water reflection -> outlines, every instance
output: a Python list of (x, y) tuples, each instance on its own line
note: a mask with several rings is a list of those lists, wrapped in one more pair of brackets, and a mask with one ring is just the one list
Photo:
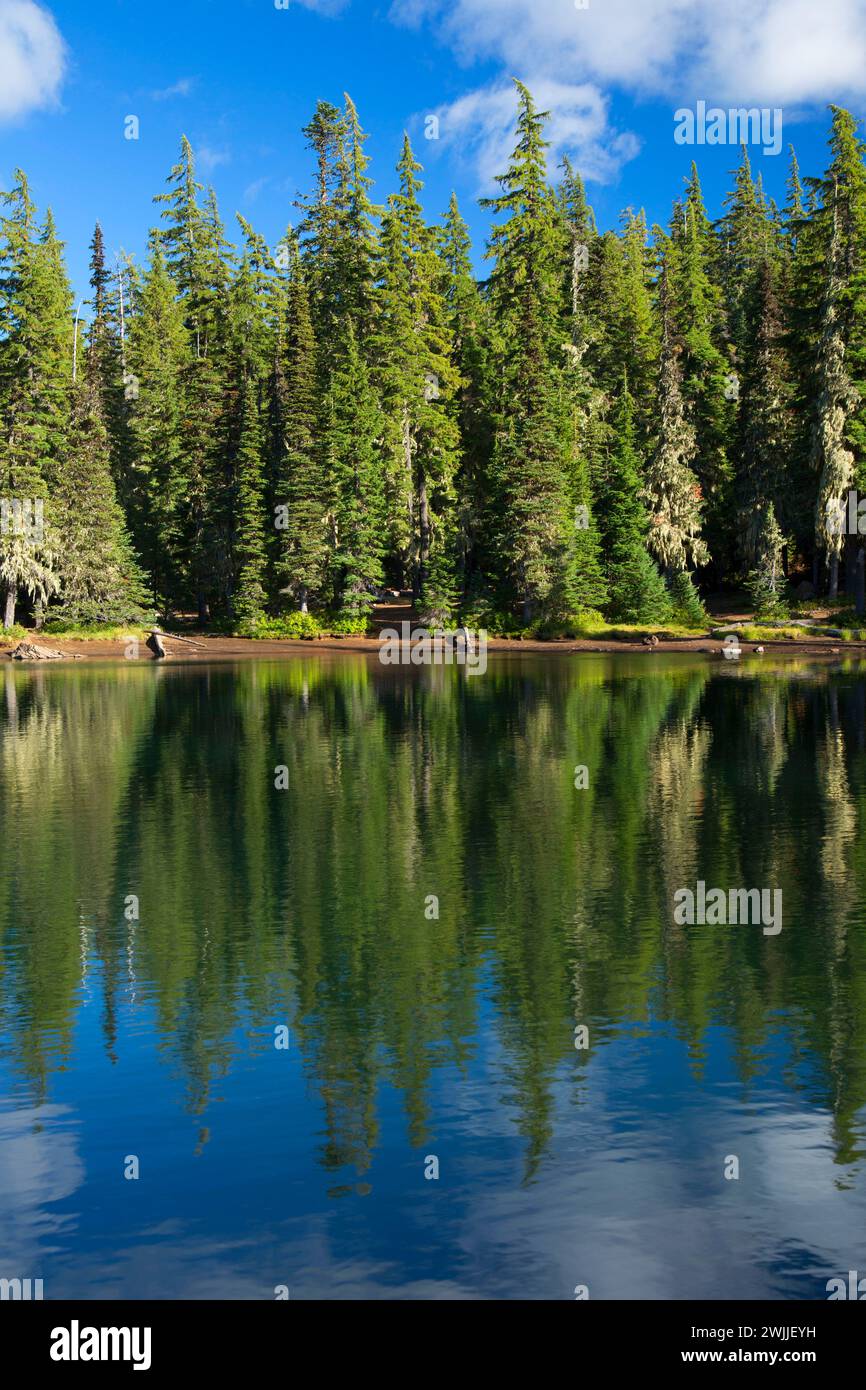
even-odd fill
[[(399, 670), (363, 657), (314, 657), (279, 664), (5, 670), (0, 717), (0, 1250), (9, 1274), (46, 1278), (46, 1296), (268, 1296), (283, 1281), (295, 1296), (565, 1297), (588, 1281), (594, 1297), (822, 1297), (824, 1280), (858, 1264), (856, 1231), (862, 1230), (866, 1027), (864, 674), (853, 661), (832, 670), (793, 662), (735, 667), (677, 658), (493, 657), (483, 680), (449, 668)], [(784, 930), (674, 926), (673, 893), (696, 882), (784, 890)], [(141, 1156), (141, 1181), (121, 1177), (126, 1154)], [(739, 1156), (740, 1181), (723, 1180), (727, 1154)], [(423, 1178), (428, 1154), (440, 1159), (439, 1182)], [(289, 1025), (290, 1048), (274, 1048), (278, 1026)], [(589, 1048), (575, 1049), (575, 1026), (588, 1028)]]

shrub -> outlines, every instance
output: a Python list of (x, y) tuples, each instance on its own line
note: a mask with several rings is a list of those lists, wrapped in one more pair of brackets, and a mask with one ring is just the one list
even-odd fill
[(321, 625), (312, 614), (296, 611), (278, 618), (266, 618), (256, 621), (247, 621), (240, 624), (237, 629), (237, 635), (258, 640), (294, 640), (315, 638), (322, 634)]
[(336, 636), (365, 636), (368, 629), (368, 615), (363, 612), (344, 612), (336, 615), (326, 621), (325, 627), (327, 631)]
[(634, 624), (664, 623), (672, 618), (672, 605), (669, 593), (653, 559), (646, 550), (639, 550), (624, 563), (618, 566), (610, 579), (610, 602), (608, 606), (608, 617), (611, 622)]
[(672, 617), (674, 622), (690, 628), (705, 628), (708, 622), (708, 618), (690, 574), (683, 570), (674, 576), (671, 582), (670, 594), (672, 607)]
[(780, 572), (777, 576), (767, 566), (751, 571), (747, 579), (745, 585), (753, 610), (753, 617), (763, 619), (782, 620), (790, 616), (790, 608), (785, 581)]
[(601, 614), (595, 610), (586, 608), (561, 618), (548, 620), (542, 623), (531, 634), (539, 640), (555, 640), (559, 639), (574, 640), (605, 630), (606, 625)]

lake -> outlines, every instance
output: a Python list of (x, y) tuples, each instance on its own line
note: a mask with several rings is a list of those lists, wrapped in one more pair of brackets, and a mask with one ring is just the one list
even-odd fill
[[(0, 1278), (42, 1278), (47, 1298), (593, 1298), (827, 1298), (826, 1281), (866, 1267), (866, 673), (863, 663), (553, 654), (491, 656), (483, 677), (452, 667), (403, 669), (350, 653), (219, 665), (93, 662), (0, 671)], [(675, 922), (675, 893), (697, 886), (781, 892), (782, 926)]]

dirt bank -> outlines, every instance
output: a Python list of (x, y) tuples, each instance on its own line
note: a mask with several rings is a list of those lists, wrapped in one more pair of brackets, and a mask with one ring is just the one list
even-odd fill
[[(166, 636), (167, 661), (201, 662), (308, 657), (318, 653), (352, 652), (375, 656), (380, 648), (377, 637), (324, 638), (311, 641), (291, 640), (268, 641), (190, 634), (191, 641), (177, 642)], [(572, 653), (641, 653), (651, 658), (653, 653), (672, 653), (720, 655), (725, 643), (719, 638), (699, 637), (686, 639), (659, 640), (657, 647), (649, 648), (640, 640), (590, 640), (546, 642), (526, 640), (488, 639), (488, 652), (518, 656), (530, 653), (565, 655)], [(866, 641), (841, 642), (837, 639), (816, 637), (805, 640), (762, 641), (765, 654), (808, 655), (818, 657), (866, 657)], [(129, 640), (71, 640), (48, 636), (37, 638), (40, 644), (63, 653), (65, 657), (118, 662), (128, 660)], [(157, 660), (141, 641), (138, 646), (138, 659), (148, 661)], [(755, 655), (756, 642), (742, 642), (743, 658)], [(0, 647), (0, 660), (8, 659), (17, 642), (12, 642)]]

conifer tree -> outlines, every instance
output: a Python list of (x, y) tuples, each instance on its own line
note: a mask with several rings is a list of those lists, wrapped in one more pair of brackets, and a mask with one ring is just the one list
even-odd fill
[(758, 272), (747, 313), (748, 332), (752, 344), (743, 367), (737, 439), (738, 475), (738, 528), (742, 558), (748, 571), (753, 569), (768, 543), (764, 530), (771, 523), (776, 526), (776, 510), (785, 506), (784, 468), (791, 451), (790, 387), (780, 311), (774, 284), (774, 264), (768, 254)]
[(202, 186), (196, 182), (193, 149), (183, 136), (180, 160), (169, 175), (169, 192), (155, 196), (167, 225), (162, 237), (167, 263), (176, 283), (184, 313), (188, 343), (181, 375), (181, 455), (186, 465), (182, 520), (184, 596), (193, 603), (200, 623), (207, 622), (214, 597), (225, 594), (231, 569), (230, 530), (225, 468), (221, 467), (218, 441), (223, 425), (226, 288), (229, 269), (223, 254), (226, 244), (213, 195), (209, 195), (204, 209), (198, 202)]
[(503, 220), (494, 227), (487, 255), (495, 261), (489, 289), (500, 342), (496, 369), (499, 380), (493, 474), (499, 509), (498, 568), (505, 581), (507, 599), (515, 605), (524, 624), (543, 619), (554, 619), (574, 609), (574, 524), (570, 492), (570, 433), (562, 386), (561, 222), (553, 193), (546, 180), (544, 125), (548, 113), (539, 113), (526, 86), (516, 82), (518, 102), (517, 142), (508, 171), (498, 178), (502, 193), (485, 203)]
[(453, 578), (446, 578), (446, 537), (451, 530), (459, 433), (450, 405), (459, 381), (453, 362), (448, 310), (444, 293), (445, 277), (434, 232), (425, 225), (418, 195), (422, 186), (409, 138), (405, 135), (398, 167), (400, 192), (390, 198), (383, 225), (382, 277), (378, 323), (378, 373), (381, 390), (392, 514), (396, 521), (395, 542), (402, 550), (415, 595), (432, 612), (445, 613), (453, 601)]
[[(832, 521), (839, 503), (845, 502), (850, 487), (866, 488), (866, 168), (863, 163), (866, 147), (858, 134), (858, 124), (849, 112), (833, 106), (830, 147), (833, 158), (824, 178), (813, 190), (820, 201), (815, 216), (817, 244), (824, 248), (824, 284), (821, 302), (815, 386), (816, 408), (812, 426), (811, 461), (819, 481), (816, 511), (816, 541), (825, 556), (829, 571), (828, 596), (836, 597), (839, 561), (843, 553), (843, 534)], [(850, 564), (849, 589), (856, 569), (858, 605), (862, 607), (864, 554), (862, 544), (849, 543)]]
[(570, 415), (570, 491), (575, 523), (573, 546), (575, 603), (581, 609), (598, 609), (605, 603), (607, 592), (601, 558), (601, 543), (595, 492), (604, 430), (605, 397), (596, 385), (589, 367), (588, 352), (594, 336), (588, 306), (588, 269), (593, 246), (598, 242), (594, 215), (587, 202), (582, 179), (566, 157), (563, 163), (564, 175), (557, 196), (565, 228), (563, 366), (562, 382)]
[(239, 393), (239, 414), (235, 452), (234, 563), (236, 572), (231, 607), (232, 614), (242, 623), (256, 624), (264, 617), (267, 600), (267, 553), (264, 505), (263, 447), (258, 398), (258, 383), (252, 372), (248, 371), (242, 376)]
[(1, 197), (9, 212), (1, 220), (2, 260), (0, 267), (0, 401), (3, 424), (3, 448), (0, 457), (0, 497), (3, 503), (3, 523), (0, 532), (0, 584), (3, 624), (6, 629), (14, 625), (19, 596), (23, 593), (40, 608), (57, 588), (56, 557), (60, 541), (48, 486), (48, 469), (64, 455), (68, 430), (72, 363), (72, 329), (71, 296), (50, 212), (40, 234), (26, 176), (18, 169), (13, 189)]
[(683, 398), (696, 434), (695, 470), (706, 503), (704, 532), (719, 574), (724, 574), (724, 549), (729, 539), (732, 522), (730, 499), (732, 469), (727, 453), (733, 422), (730, 402), (736, 395), (736, 378), (725, 352), (726, 319), (719, 281), (719, 247), (706, 212), (696, 167), (693, 163), (684, 201), (675, 218), (670, 240), (659, 238), (669, 263), (671, 306), (676, 330), (682, 346)]
[(472, 270), (470, 255), (471, 245), (467, 226), (459, 208), (456, 194), (452, 193), (440, 238), (441, 259), (446, 273), (444, 293), (452, 342), (452, 356), (458, 381), (451, 409), (459, 430), (460, 464), (455, 479), (457, 502), (453, 543), (457, 548), (456, 566), (460, 574), (462, 597), (467, 597), (478, 571), (491, 562), (488, 540), (490, 532), (489, 499), (489, 473), (492, 442), (490, 423), (490, 329), (488, 311)]
[[(279, 591), (303, 612), (307, 612), (310, 601), (321, 604), (324, 600), (328, 555), (328, 515), (333, 516), (335, 480), (325, 478), (323, 452), (327, 445), (327, 430), (320, 430), (321, 414), (317, 353), (304, 270), (295, 243), (291, 244), (292, 263), (287, 298), (287, 318), (284, 364), (285, 396), (282, 448), (274, 494), (277, 555), (275, 569)], [(320, 432), (325, 438), (324, 445), (319, 438)]]
[(691, 466), (696, 447), (694, 430), (686, 416), (682, 393), (681, 348), (674, 331), (667, 267), (663, 266), (660, 283), (659, 302), (662, 336), (657, 399), (658, 437), (647, 471), (645, 494), (652, 515), (648, 546), (668, 576), (704, 564), (709, 556), (701, 536), (701, 490)]
[(102, 402), (94, 372), (74, 387), (69, 431), (64, 453), (49, 466), (53, 513), (61, 544), (56, 562), (60, 584), (56, 618), (82, 624), (122, 624), (145, 621), (152, 612), (151, 599), (131, 542), (112, 476), (108, 435), (102, 412)]
[(381, 413), (369, 373), (350, 324), (347, 340), (345, 361), (333, 379), (326, 405), (327, 428), (324, 432), (330, 448), (329, 462), (335, 486), (335, 551), (336, 605), (340, 615), (354, 621), (365, 618), (371, 607), (374, 593), (383, 581), (383, 557), (386, 549), (387, 525), (384, 479), (381, 456), (376, 440), (383, 434)]
[(646, 224), (643, 215), (624, 214), (624, 229), (621, 237), (610, 231), (601, 238), (596, 255), (592, 261), (588, 300), (598, 325), (586, 361), (594, 380), (611, 403), (617, 399), (623, 376), (627, 376), (635, 403), (636, 438), (641, 448), (646, 447), (654, 431), (653, 391), (658, 357), (658, 333), (652, 309), (650, 255), (648, 250)]
[[(618, 231), (598, 232), (580, 175), (566, 158), (556, 191), (548, 184), (544, 120), (519, 82), (516, 148), (494, 199), (489, 281), (476, 283), (467, 226), (453, 197), (442, 226), (432, 230), (421, 209), (421, 169), (406, 138), (385, 211), (374, 204), (365, 135), (349, 95), (340, 107), (321, 101), (304, 132), (315, 158), (315, 183), (299, 226), (272, 251), (242, 217), (240, 251), (229, 243), (213, 192), (197, 183), (192, 146), (183, 138), (142, 273), (122, 254), (111, 264), (100, 223), (91, 239), (89, 312), (75, 309), (52, 216), (40, 225), (22, 173), (3, 197), (0, 255), (0, 617), (120, 620), (148, 609), (150, 588), (161, 613), (254, 624), (293, 605), (360, 628), (385, 577), (412, 586), (419, 615), (440, 624), (458, 613), (564, 631), (579, 608), (602, 608), (617, 621), (702, 618), (690, 572), (710, 562), (709, 582), (784, 585), (784, 568), (811, 561), (835, 598), (841, 577), (866, 609), (866, 554), (861, 536), (846, 534), (838, 515), (849, 488), (866, 489), (866, 168), (856, 119), (833, 107), (829, 167), (822, 177), (802, 180), (794, 153), (784, 209), (767, 198), (744, 153), (720, 222), (711, 225), (694, 165), (667, 234), (657, 229), (650, 249), (644, 215), (627, 209)], [(22, 518), (40, 505), (42, 529), (27, 530)]]
[(641, 498), (642, 468), (636, 445), (631, 395), (625, 382), (614, 415), (610, 454), (606, 465), (604, 483), (605, 509), (603, 515), (604, 550), (609, 592), (608, 615), (611, 621), (640, 624), (662, 622), (670, 616), (670, 602), (664, 581), (646, 548), (649, 518)]
[(340, 109), (328, 102), (320, 101), (311, 120), (302, 131), (317, 163), (313, 195), (298, 201), (303, 217), (298, 229), (306, 268), (312, 318), (317, 342), (321, 345), (320, 366), (321, 379), (324, 384), (338, 360), (342, 338), (341, 309), (343, 289), (343, 275), (347, 268), (340, 252), (347, 207), (349, 167), (346, 151), (346, 125)]
[(264, 617), (267, 600), (268, 557), (265, 524), (265, 440), (260, 416), (270, 358), (274, 289), (270, 274), (272, 262), (264, 240), (239, 216), (244, 242), (243, 253), (229, 293), (226, 356), (226, 406), (225, 478), (230, 534), (230, 563), (227, 578), (226, 609), (229, 619), (254, 626)]
[(111, 311), (111, 276), (106, 262), (104, 238), (101, 226), (97, 221), (91, 245), (90, 274), (91, 297), (89, 302), (91, 310), (87, 358), (87, 368), (100, 396), (103, 416), (107, 422), (114, 417), (117, 405), (116, 394), (119, 377), (115, 343), (112, 336)]
[(158, 611), (166, 618), (183, 599), (182, 577), (186, 560), (183, 526), (185, 507), (186, 469), (182, 440), (182, 374), (186, 361), (187, 333), (174, 281), (169, 274), (158, 234), (152, 232), (149, 244), (149, 263), (136, 293), (127, 349), (127, 381), (124, 392), (128, 426), (128, 467), (123, 491), (131, 534), (150, 576)]
[(838, 520), (840, 505), (844, 507), (855, 476), (855, 455), (848, 445), (847, 428), (861, 401), (846, 365), (845, 327), (842, 304), (845, 286), (838, 210), (834, 205), (828, 271), (823, 305), (816, 377), (817, 398), (812, 437), (812, 463), (819, 476), (815, 513), (816, 543), (824, 553), (829, 570), (828, 592), (830, 599), (837, 596), (839, 560), (843, 549), (844, 531)]

